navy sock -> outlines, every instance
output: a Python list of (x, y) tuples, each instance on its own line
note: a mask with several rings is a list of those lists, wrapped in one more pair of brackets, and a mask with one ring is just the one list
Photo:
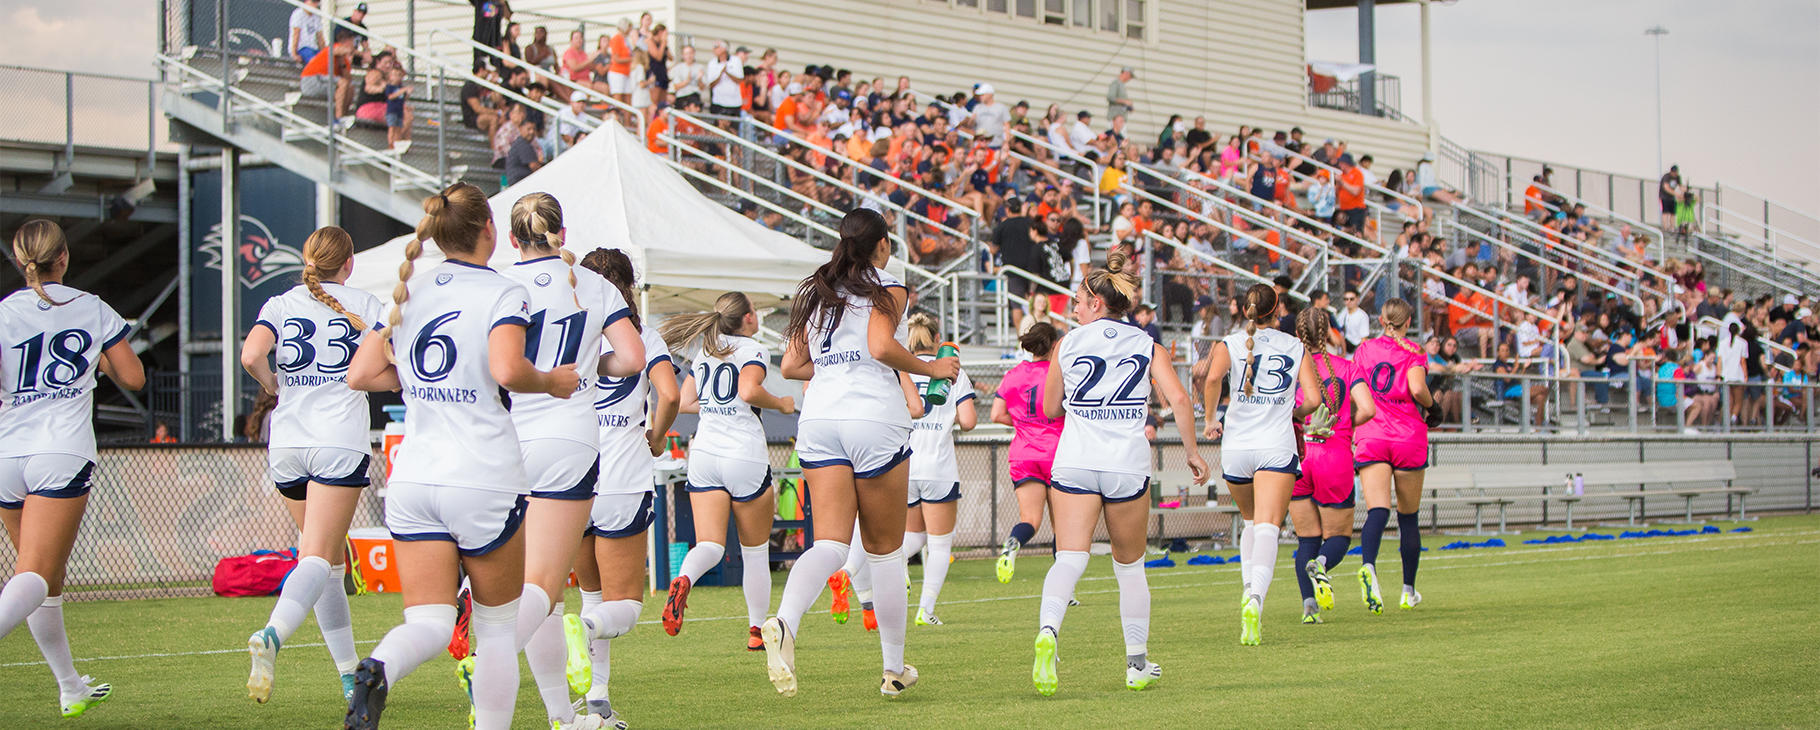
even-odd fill
[(1419, 523), (1419, 513), (1397, 513), (1403, 571), (1403, 585), (1414, 586), (1420, 558), (1421, 542)]
[(1026, 544), (1033, 538), (1036, 532), (1036, 527), (1026, 522), (1019, 522), (1011, 528), (1010, 537), (1021, 545)]
[(1388, 525), (1390, 510), (1386, 508), (1370, 508), (1361, 533), (1362, 563), (1375, 566), (1383, 533)]
[(1305, 600), (1312, 598), (1314, 594), (1313, 584), (1305, 568), (1306, 563), (1315, 558), (1321, 541), (1319, 537), (1306, 537), (1298, 536), (1298, 544), (1294, 556), (1294, 564), (1296, 579), (1301, 592), (1301, 597)]
[(1326, 569), (1331, 571), (1341, 563), (1349, 548), (1351, 540), (1350, 536), (1335, 536), (1326, 538), (1322, 543), (1319, 552), (1325, 564)]

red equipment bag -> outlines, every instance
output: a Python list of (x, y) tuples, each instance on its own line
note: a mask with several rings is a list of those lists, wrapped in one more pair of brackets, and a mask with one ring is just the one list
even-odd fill
[(296, 550), (292, 548), (282, 551), (256, 551), (249, 555), (224, 558), (217, 563), (212, 580), (212, 589), (218, 595), (228, 597), (263, 596), (277, 594), (291, 570), (297, 565)]

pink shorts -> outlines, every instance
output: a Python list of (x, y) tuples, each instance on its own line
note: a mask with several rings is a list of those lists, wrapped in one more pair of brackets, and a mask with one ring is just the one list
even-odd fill
[(1038, 460), (1015, 460), (1009, 462), (1009, 475), (1014, 486), (1030, 481), (1040, 482), (1046, 487), (1051, 486), (1052, 482), (1051, 471), (1052, 461)]
[(1355, 443), (1354, 468), (1362, 468), (1371, 464), (1388, 463), (1396, 471), (1417, 471), (1425, 469), (1427, 465), (1427, 444), (1418, 442), (1375, 439), (1360, 439)]
[(1297, 480), (1292, 491), (1292, 499), (1312, 498), (1319, 506), (1334, 508), (1350, 508), (1355, 505), (1353, 455), (1349, 444), (1345, 442), (1311, 443), (1307, 444), (1307, 453), (1302, 463), (1302, 474)]

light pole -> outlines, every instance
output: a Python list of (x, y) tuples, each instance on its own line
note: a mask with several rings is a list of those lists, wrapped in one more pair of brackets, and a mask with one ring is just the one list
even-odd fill
[(1659, 179), (1663, 173), (1662, 136), (1662, 103), (1660, 61), (1660, 38), (1670, 31), (1658, 24), (1645, 30), (1645, 34), (1654, 37), (1655, 45), (1656, 113), (1657, 128), (1656, 132), (1657, 144), (1657, 175)]

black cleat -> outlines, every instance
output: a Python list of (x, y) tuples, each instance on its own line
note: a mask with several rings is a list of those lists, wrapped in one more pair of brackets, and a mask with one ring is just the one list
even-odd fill
[(356, 671), (353, 691), (351, 695), (343, 730), (376, 730), (383, 710), (389, 688), (383, 663), (370, 657), (361, 661)]

